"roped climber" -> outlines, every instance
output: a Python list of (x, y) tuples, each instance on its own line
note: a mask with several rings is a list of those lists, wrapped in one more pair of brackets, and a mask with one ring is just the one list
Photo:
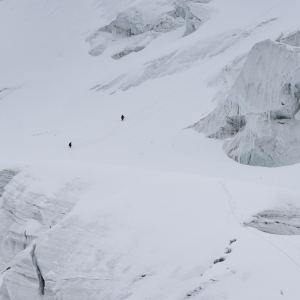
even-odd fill
[(121, 118), (122, 122), (125, 118), (124, 115), (122, 115)]
[(69, 145), (70, 149), (72, 146), (72, 142), (70, 142)]

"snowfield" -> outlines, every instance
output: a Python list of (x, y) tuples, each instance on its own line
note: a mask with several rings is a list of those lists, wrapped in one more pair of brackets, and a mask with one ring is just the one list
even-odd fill
[(296, 0), (176, 0), (121, 0), (50, 0), (2, 0), (0, 4), (0, 158), (0, 300), (7, 300), (160, 300), (220, 300), (254, 300), (299, 299), (300, 251), (300, 203), (299, 174), (300, 170), (299, 99), (300, 2)]

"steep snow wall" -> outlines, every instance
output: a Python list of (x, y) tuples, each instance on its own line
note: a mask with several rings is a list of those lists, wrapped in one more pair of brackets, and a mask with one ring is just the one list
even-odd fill
[(50, 182), (51, 178), (37, 178), (29, 173), (26, 174), (22, 173), (13, 178), (9, 184), (5, 188), (2, 198), (3, 204), (0, 210), (0, 266), (3, 267), (17, 254), (24, 250), (34, 240), (42, 233), (50, 229), (56, 224), (70, 211), (77, 200), (76, 192), (82, 188), (82, 184), (78, 181), (67, 183), (59, 190), (50, 194), (36, 187), (40, 181), (46, 184)]
[(281, 37), (278, 41), (285, 44), (292, 46), (294, 46), (299, 47), (300, 45), (300, 31), (298, 31), (285, 37)]
[[(172, 5), (173, 9), (162, 13), (149, 19), (144, 16), (155, 15), (158, 13), (151, 13), (139, 7), (131, 7), (117, 15), (115, 19), (108, 24), (100, 28), (85, 40), (91, 44), (90, 55), (95, 56), (101, 55), (111, 43), (116, 41), (121, 43), (122, 50), (112, 55), (112, 57), (117, 59), (136, 51), (133, 49), (139, 49), (139, 51), (146, 47), (150, 42), (161, 34), (176, 30), (177, 28), (185, 26), (186, 28), (183, 36), (189, 35), (197, 30), (201, 24), (208, 20), (210, 16), (210, 10), (201, 4), (206, 2), (197, 3), (197, 1), (179, 1), (181, 2), (176, 2)], [(161, 4), (158, 4), (156, 10), (162, 11), (166, 8), (160, 8)], [(169, 7), (169, 5), (165, 5), (165, 7)]]
[(300, 108), (300, 71), (299, 67), (300, 61), (300, 48), (266, 40), (255, 45), (250, 52), (244, 65), (229, 93), (228, 97), (218, 105), (214, 111), (193, 126), (197, 131), (205, 133), (208, 137), (222, 139), (226, 139), (223, 148), (229, 157), (243, 164), (258, 166), (274, 167), (292, 164), (300, 162), (300, 123), (295, 117)]
[[(114, 226), (119, 223), (118, 218), (114, 219), (114, 210), (120, 210), (121, 216), (124, 211), (124, 205), (118, 206), (111, 198), (108, 202), (111, 208), (105, 210), (103, 199), (128, 188), (133, 184), (138, 184), (144, 179), (144, 175), (153, 173), (136, 171), (136, 175), (120, 168), (102, 167), (96, 170), (87, 166), (75, 167), (71, 164), (60, 164), (46, 165), (46, 173), (41, 166), (30, 167), (21, 171), (5, 188), (3, 195), (3, 206), (0, 211), (0, 300), (69, 299), (99, 299), (99, 293), (110, 286), (110, 290), (116, 289), (118, 278), (111, 280), (110, 270), (114, 269), (114, 259), (118, 260), (118, 253), (112, 259), (103, 259), (112, 252), (104, 249), (109, 245), (111, 237), (111, 230), (106, 219), (112, 217)], [(91, 211), (96, 211), (100, 208), (102, 216), (97, 215), (92, 218), (78, 215), (91, 208), (91, 204), (87, 203), (86, 193), (94, 183), (98, 191), (89, 196), (96, 206)], [(78, 214), (74, 217), (74, 206), (78, 204), (80, 197), (83, 201)], [(85, 176), (85, 180), (80, 179), (79, 174)], [(126, 284), (121, 283), (122, 287), (126, 288)], [(115, 245), (108, 249), (115, 249)], [(117, 275), (119, 270), (114, 271)], [(121, 290), (120, 294), (125, 295)]]
[[(0, 197), (2, 197), (4, 190), (5, 186), (11, 181), (13, 177), (17, 174), (16, 171), (10, 170), (2, 170), (4, 171), (0, 171)], [(3, 204), (1, 201), (0, 206), (4, 205)]]

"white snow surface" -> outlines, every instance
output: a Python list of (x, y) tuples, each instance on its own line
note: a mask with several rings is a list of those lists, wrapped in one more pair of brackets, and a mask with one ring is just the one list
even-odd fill
[[(224, 148), (228, 156), (244, 164), (273, 167), (297, 163), (300, 161), (300, 142), (298, 113), (300, 109), (300, 71), (299, 67), (300, 57), (300, 47), (291, 47), (285, 44), (265, 40), (255, 45), (247, 56), (247, 60), (238, 75), (227, 97), (218, 106), (214, 111), (195, 125), (196, 130), (204, 132), (210, 137), (226, 139)], [(236, 69), (242, 59), (240, 58), (231, 67)], [(289, 37), (282, 40), (288, 41)], [(230, 70), (229, 66), (225, 68)]]
[[(299, 16), (300, 2), (296, 0), (248, 0), (176, 1), (200, 19), (204, 12), (205, 22), (186, 35), (189, 19), (180, 17), (180, 26), (158, 33), (152, 30), (132, 36), (115, 36), (107, 32), (104, 48), (99, 47), (100, 40), (89, 40), (95, 32), (114, 21), (119, 14), (130, 11), (142, 12), (145, 24), (151, 24), (174, 9), (174, 1), (164, 0), (71, 0), (2, 0), (0, 4), (0, 131), (1, 137), (0, 158), (0, 190), (6, 185), (0, 204), (0, 300), (84, 300), (120, 299), (139, 300), (213, 299), (252, 300), (299, 299), (300, 239), (296, 229), (289, 236), (284, 226), (266, 230), (263, 223), (249, 228), (250, 222), (272, 222), (287, 217), (296, 226), (300, 208), (299, 165), (295, 160), (292, 165), (275, 168), (254, 167), (240, 164), (229, 158), (222, 150), (223, 141), (208, 138), (193, 130), (184, 129), (213, 112), (214, 130), (226, 115), (226, 100), (233, 90), (244, 94), (243, 113), (262, 115), (268, 110), (277, 111), (281, 104), (278, 98), (269, 97), (271, 106), (262, 99), (249, 108), (248, 95), (239, 79), (255, 46), (261, 53), (265, 47), (279, 54), (275, 62), (269, 57), (274, 73), (281, 57), (285, 73), (277, 72), (278, 78), (297, 77), (300, 21)], [(113, 54), (142, 47), (141, 51), (132, 51), (119, 59), (112, 59)], [(296, 127), (289, 125), (282, 134), (291, 136), (296, 135)], [(278, 87), (271, 73), (265, 83), (269, 87)], [(17, 174), (7, 185), (7, 177), (4, 170), (11, 170)], [(274, 221), (265, 212), (281, 212)], [(264, 73), (251, 73), (253, 81)], [(97, 46), (95, 56), (88, 53)], [(289, 122), (298, 122), (296, 114)], [(125, 121), (119, 120), (124, 113)]]

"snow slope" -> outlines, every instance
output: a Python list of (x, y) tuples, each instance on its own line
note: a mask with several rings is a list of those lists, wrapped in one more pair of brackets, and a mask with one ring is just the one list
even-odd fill
[[(266, 233), (282, 233), (273, 229), (261, 231), (249, 226), (265, 211), (280, 211), (284, 217), (299, 211), (299, 164), (276, 168), (253, 167), (239, 164), (227, 157), (222, 148), (222, 141), (208, 139), (202, 134), (186, 128), (209, 114), (230, 92), (253, 46), (265, 40), (283, 39), (298, 31), (300, 2), (296, 0), (241, 0), (181, 1), (177, 3), (203, 21), (195, 31), (186, 34), (192, 18), (168, 13), (174, 11), (174, 1), (117, 0), (50, 0), (2, 0), (0, 4), (0, 99), (1, 169), (18, 170), (17, 174), (6, 187), (1, 199), (0, 254), (1, 278), (0, 299), (28, 300), (37, 299), (150, 299), (262, 299), (299, 299), (300, 235), (283, 235)], [(115, 31), (92, 41), (90, 37), (128, 11), (137, 11), (139, 18), (122, 25), (135, 24), (154, 24), (163, 17), (177, 24), (159, 33), (145, 30), (139, 34), (119, 36)], [(116, 59), (111, 57), (129, 48)], [(126, 116), (124, 122), (119, 121), (122, 114)], [(138, 51), (130, 51), (137, 47), (144, 47)], [(73, 149), (67, 148), (72, 140)]]

